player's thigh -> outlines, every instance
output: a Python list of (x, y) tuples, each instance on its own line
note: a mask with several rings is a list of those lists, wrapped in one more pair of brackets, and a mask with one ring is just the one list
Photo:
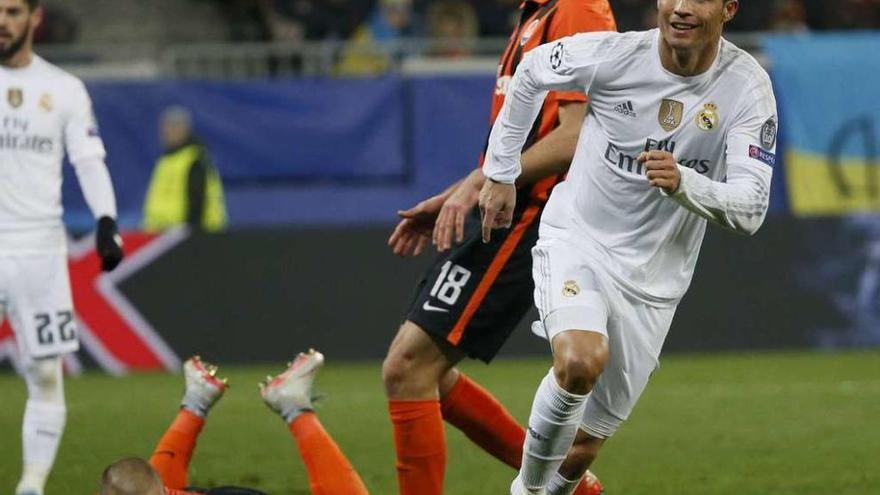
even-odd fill
[(532, 264), (530, 249), (537, 239), (537, 222), (524, 217), (520, 211), (515, 215), (513, 228), (493, 237), (489, 243), (482, 243), (479, 217), (475, 210), (467, 219), (465, 240), (446, 253), (441, 253), (420, 283), (415, 297), (407, 312), (407, 319), (429, 334), (441, 348), (453, 347), (468, 356), (488, 362), (493, 359), (531, 306), (531, 295), (534, 286), (531, 278)]
[(532, 329), (537, 333), (543, 332), (543, 336), (553, 344), (554, 353), (568, 342), (594, 339), (594, 335), (586, 335), (582, 332), (598, 334), (607, 338), (609, 311), (606, 297), (595, 273), (573, 246), (553, 243), (540, 243), (532, 251), (533, 258), (534, 302), (538, 309), (541, 321)]
[(15, 257), (15, 269), (9, 277), (8, 298), (7, 308), (12, 326), (23, 355), (37, 359), (76, 351), (79, 345), (67, 266), (66, 256), (62, 253), (54, 254), (19, 256)]
[(659, 356), (676, 308), (659, 308), (630, 300), (627, 310), (613, 316), (609, 324), (609, 361), (588, 399), (581, 428), (594, 437), (605, 438), (611, 437), (629, 416), (647, 385), (651, 375), (659, 365)]

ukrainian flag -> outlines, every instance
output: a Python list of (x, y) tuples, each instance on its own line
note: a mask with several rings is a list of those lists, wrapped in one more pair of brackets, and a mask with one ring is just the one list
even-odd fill
[(880, 212), (880, 32), (865, 32), (853, 34), (791, 35), (768, 36), (764, 41), (764, 48), (769, 57), (785, 135), (784, 164), (789, 203), (794, 214), (801, 216), (836, 215), (864, 212)]

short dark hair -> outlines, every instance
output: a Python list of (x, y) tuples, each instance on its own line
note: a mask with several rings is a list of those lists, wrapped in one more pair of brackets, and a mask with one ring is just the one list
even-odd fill
[(40, 6), (40, 0), (25, 0), (30, 9), (33, 10)]

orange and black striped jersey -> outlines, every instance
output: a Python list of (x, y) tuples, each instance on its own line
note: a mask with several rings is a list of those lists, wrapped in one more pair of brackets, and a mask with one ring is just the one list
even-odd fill
[[(616, 24), (608, 0), (525, 0), (520, 7), (520, 20), (510, 39), (499, 64), (493, 97), (489, 127), (490, 131), (503, 105), (507, 87), (523, 55), (532, 49), (554, 40), (582, 32), (599, 31), (616, 31)], [(558, 110), (561, 102), (586, 102), (586, 95), (578, 92), (550, 92), (547, 97), (524, 146), (524, 150), (551, 132), (558, 124)], [(532, 186), (530, 194), (532, 198), (546, 201), (553, 186), (561, 180), (562, 176), (552, 176), (542, 180)], [(481, 167), (485, 154), (485, 149), (479, 161)]]

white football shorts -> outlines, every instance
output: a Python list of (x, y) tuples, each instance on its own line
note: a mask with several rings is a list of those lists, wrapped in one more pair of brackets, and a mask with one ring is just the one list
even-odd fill
[(646, 386), (650, 376), (659, 365), (659, 354), (675, 313), (675, 307), (658, 307), (647, 304), (619, 290), (611, 277), (586, 252), (575, 244), (565, 240), (541, 238), (533, 250), (533, 275), (535, 283), (535, 302), (542, 320), (533, 324), (533, 332), (551, 341), (556, 334), (571, 330), (593, 331), (606, 335), (609, 345), (609, 361), (589, 396), (581, 428), (593, 437), (606, 438), (612, 436), (629, 415)]
[(0, 322), (7, 316), (15, 334), (19, 349), (24, 358), (38, 359), (76, 351), (79, 347), (79, 343), (69, 279), (66, 253), (36, 254), (0, 255)]

